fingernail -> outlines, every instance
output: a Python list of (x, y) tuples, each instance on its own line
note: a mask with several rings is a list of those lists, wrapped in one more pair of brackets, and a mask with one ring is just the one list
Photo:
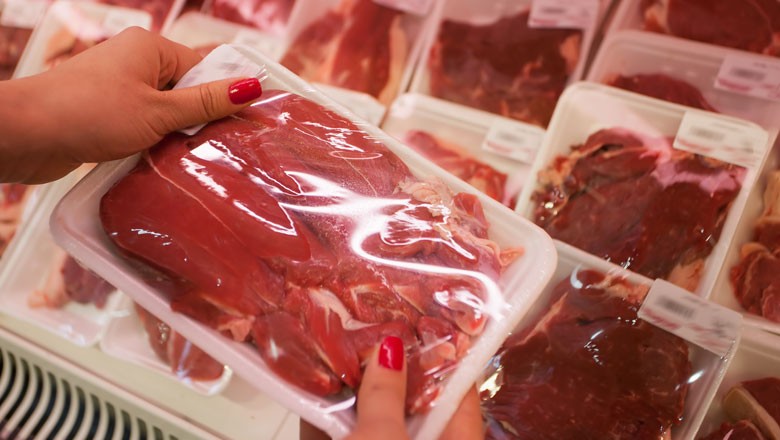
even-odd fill
[(403, 341), (399, 338), (395, 336), (386, 336), (379, 348), (378, 359), (379, 364), (384, 367), (393, 370), (398, 371), (402, 370), (404, 361), (404, 352)]
[(232, 103), (238, 105), (247, 103), (258, 98), (262, 95), (262, 87), (260, 81), (256, 78), (249, 78), (247, 79), (241, 80), (231, 85), (229, 89), (229, 97)]

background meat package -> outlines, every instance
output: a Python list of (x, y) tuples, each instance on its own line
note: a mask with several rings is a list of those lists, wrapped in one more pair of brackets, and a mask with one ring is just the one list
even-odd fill
[(725, 258), (723, 266), (713, 289), (710, 299), (725, 306), (743, 313), (745, 321), (752, 325), (780, 335), (780, 322), (774, 322), (757, 315), (746, 312), (736, 297), (734, 284), (731, 279), (734, 268), (740, 262), (743, 246), (753, 240), (756, 229), (756, 221), (763, 214), (765, 207), (764, 198), (769, 182), (770, 175), (780, 170), (780, 145), (776, 145), (768, 156), (754, 186), (750, 192), (742, 215), (735, 229), (733, 241)]
[(53, 3), (35, 29), (14, 75), (15, 79), (44, 72), (61, 62), (118, 33), (126, 27), (137, 26), (150, 30), (152, 19), (148, 13), (139, 10), (105, 5), (98, 3), (75, 1), (62, 1)]
[(517, 197), (528, 178), (531, 164), (535, 155), (534, 141), (541, 143), (544, 132), (541, 128), (529, 126), (482, 111), (419, 94), (404, 94), (394, 101), (382, 125), (383, 130), (425, 155), (425, 151), (415, 147), (415, 141), (422, 143), (421, 147), (437, 141), (445, 150), (430, 149), (428, 158), (450, 172), (472, 184), (511, 208), (515, 205)]
[(0, 3), (0, 80), (5, 80), (11, 78), (34, 29), (49, 4), (48, 0), (16, 0), (13, 4), (13, 9)]
[(612, 33), (622, 29), (633, 29), (670, 34), (679, 37), (716, 45), (773, 56), (780, 56), (780, 48), (778, 44), (780, 33), (780, 1), (770, 0), (623, 0), (616, 11), (608, 32)]
[[(647, 218), (639, 229), (623, 221), (623, 211), (627, 217), (636, 216), (642, 206), (626, 209), (634, 199), (640, 204), (642, 192), (624, 194), (623, 199), (613, 205), (608, 198), (587, 187), (573, 195), (581, 199), (586, 195), (598, 204), (591, 207), (590, 222), (566, 223), (566, 216), (558, 219), (554, 204), (541, 204), (533, 199), (535, 191), (542, 190), (538, 183), (541, 178), (558, 183), (556, 172), (562, 180), (553, 188), (558, 188), (565, 182), (573, 182), (566, 176), (572, 171), (560, 157), (569, 157), (572, 147), (583, 143), (592, 135), (603, 129), (626, 129), (657, 140), (674, 138), (686, 112), (714, 118), (709, 121), (722, 121), (740, 132), (747, 133), (753, 153), (739, 164), (744, 170), (720, 162), (730, 177), (725, 181), (713, 180), (714, 188), (728, 183), (728, 179), (742, 179), (739, 191), (734, 197), (727, 212), (722, 214), (722, 227), (716, 224), (713, 231), (720, 227), (721, 233), (715, 244), (711, 238), (694, 236), (689, 228), (678, 231), (685, 240), (703, 240), (706, 259), (702, 264), (698, 258), (692, 261), (679, 260), (682, 277), (675, 279), (685, 279), (689, 289), (701, 296), (709, 296), (720, 271), (737, 223), (769, 147), (768, 134), (757, 125), (749, 122), (696, 110), (593, 83), (577, 83), (564, 92), (531, 172), (538, 184), (526, 185), (518, 201), (517, 212), (530, 219), (542, 208), (551, 210), (558, 228), (566, 228), (566, 233), (570, 235), (576, 231), (565, 225), (578, 225), (585, 230), (595, 228), (572, 238), (576, 241), (598, 237), (596, 227), (619, 226), (629, 233), (653, 234), (653, 230), (665, 234), (671, 234), (663, 221), (684, 224), (701, 211), (686, 204), (665, 203), (659, 204), (675, 210), (658, 214), (658, 220)], [(592, 177), (603, 175), (605, 183), (614, 180), (630, 184), (631, 174), (626, 175), (611, 173), (606, 163), (600, 172), (597, 163), (582, 162), (593, 169)], [(643, 247), (644, 258), (654, 254), (653, 260), (645, 258), (645, 262), (654, 261), (671, 261), (685, 256), (690, 249), (684, 249), (680, 255), (666, 255)], [(683, 182), (692, 177), (673, 168), (668, 168), (667, 179)], [(636, 252), (634, 235), (625, 235), (626, 243), (619, 254)], [(663, 151), (670, 151), (668, 145), (663, 142), (657, 145)], [(611, 149), (607, 147), (596, 150), (593, 154), (603, 154)], [(709, 125), (693, 129), (707, 131), (713, 128)], [(559, 194), (555, 200), (565, 201), (565, 194)], [(648, 244), (656, 245), (659, 241), (648, 238)], [(656, 159), (650, 159), (650, 168), (655, 168)], [(626, 261), (638, 264), (635, 255)], [(636, 167), (642, 167), (640, 160), (631, 162)], [(710, 153), (718, 158), (720, 149)], [(613, 238), (609, 238), (612, 247), (617, 246)], [(716, 214), (706, 216), (713, 222)], [(674, 195), (676, 201), (685, 193)], [(691, 287), (698, 279), (698, 288)], [(592, 178), (582, 180), (590, 184)], [(665, 158), (668, 153), (663, 153), (659, 158)], [(607, 228), (600, 231), (609, 234)], [(724, 154), (721, 159), (731, 157)], [(562, 166), (567, 169), (558, 170)]]
[[(679, 39), (664, 35), (625, 30), (611, 34), (603, 44), (587, 75), (587, 80), (609, 84), (622, 76), (627, 89), (681, 104), (706, 109), (705, 106), (694, 104), (705, 102), (717, 112), (753, 121), (770, 130), (780, 127), (780, 102), (756, 97), (724, 89), (722, 82), (718, 82), (719, 72), (725, 60), (730, 57), (738, 57), (746, 62), (772, 63), (780, 67), (780, 61), (762, 56), (696, 42)], [(676, 81), (688, 83), (680, 86)]]
[(36, 292), (45, 288), (50, 275), (56, 278), (61, 267), (61, 251), (54, 242), (49, 231), (49, 217), (57, 201), (71, 188), (78, 178), (77, 172), (74, 172), (55, 182), (38, 187), (38, 202), (32, 211), (26, 224), (13, 241), (0, 265), (0, 307), (10, 316), (30, 323), (62, 337), (78, 346), (90, 346), (96, 343), (102, 335), (119, 298), (119, 294), (109, 294), (104, 306), (99, 308), (92, 304), (81, 304), (72, 300), (59, 307), (31, 307), (30, 302)]
[(182, 9), (186, 0), (96, 0), (102, 3), (108, 5), (135, 9), (149, 13), (152, 18), (151, 30), (158, 33), (165, 31), (177, 17)]
[[(186, 375), (178, 376), (172, 370), (171, 366), (156, 355), (150, 344), (147, 331), (130, 298), (123, 296), (99, 344), (101, 350), (106, 353), (119, 359), (140, 365), (155, 371), (201, 394), (210, 396), (220, 393), (228, 384), (233, 373), (229, 368), (225, 368), (221, 375), (215, 379), (205, 380), (192, 380)], [(160, 341), (165, 343), (170, 341)]]
[[(561, 242), (556, 242), (559, 259), (552, 281), (485, 370), (479, 388), (489, 439), (556, 439), (571, 438), (656, 440), (660, 438), (692, 439), (737, 348), (736, 340), (728, 355), (723, 358), (635, 317), (653, 281), (592, 256)], [(671, 427), (671, 437), (658, 435)]]
[(0, 260), (8, 248), (13, 240), (17, 236), (17, 232), (23, 225), (29, 217), (36, 203), (38, 191), (38, 187), (19, 184), (12, 184), (4, 183), (0, 185)]
[[(218, 360), (231, 367), (233, 371), (282, 404), (336, 437), (344, 437), (354, 422), (353, 401), (349, 396), (320, 398), (280, 380), (265, 364), (256, 349), (246, 344), (230, 341), (221, 334), (193, 320), (171, 311), (167, 297), (143, 281), (136, 269), (125, 259), (119, 256), (104, 232), (97, 212), (103, 194), (135, 166), (138, 156), (129, 159), (99, 166), (66, 196), (52, 216), (52, 230), (62, 246), (141, 305)], [(356, 122), (372, 139), (379, 140), (408, 165), (415, 176), (438, 177), (453, 190), (474, 194), (483, 207), (487, 221), (491, 224), (487, 237), (505, 248), (522, 247), (526, 253), (503, 272), (498, 282), (504, 304), (501, 315), (489, 320), (482, 334), (471, 341), (471, 347), (449, 377), (429, 412), (410, 418), (410, 432), (415, 439), (435, 438), (457, 406), (459, 399), (473, 383), (485, 363), (498, 348), (508, 332), (522, 316), (548, 280), (555, 266), (556, 256), (551, 240), (538, 228), (517, 216), (501, 204), (488, 198), (453, 176), (445, 173), (375, 127)], [(247, 48), (237, 47), (249, 58), (267, 67), (270, 76), (264, 83), (264, 90), (280, 89), (293, 91), (345, 117), (341, 107), (300, 79), (262, 55)]]
[(221, 44), (237, 43), (250, 46), (263, 53), (273, 60), (278, 60), (284, 45), (280, 37), (271, 35), (245, 26), (233, 23), (198, 12), (188, 12), (181, 15), (164, 33), (165, 37), (199, 51), (202, 55)]
[(205, 0), (203, 7), (204, 12), (212, 16), (235, 23), (247, 26), (277, 35), (283, 35), (287, 29), (288, 22), (296, 10), (296, 4), (301, 2), (294, 0)]
[[(526, 26), (531, 5), (531, 0), (493, 2), (489, 8), (483, 2), (471, 0), (450, 0), (444, 4), (443, 12), (428, 37), (410, 89), (411, 92), (431, 95), (546, 128), (559, 96), (565, 86), (581, 78), (593, 36), (593, 29), (584, 32), (574, 29), (533, 29)], [(602, 2), (602, 13), (608, 3)], [(527, 54), (518, 58), (518, 53)]]
[[(729, 420), (723, 408), (722, 401), (730, 389), (742, 382), (761, 379), (771, 377), (780, 378), (780, 337), (751, 326), (744, 326), (741, 341), (725, 374), (706, 413), (705, 417), (696, 436), (697, 439), (704, 437), (719, 428), (723, 422), (735, 422), (735, 420)], [(780, 401), (780, 395), (775, 398), (775, 402)]]

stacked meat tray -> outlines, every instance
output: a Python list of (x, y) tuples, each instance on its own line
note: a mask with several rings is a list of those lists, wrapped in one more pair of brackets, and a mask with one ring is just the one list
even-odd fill
[[(87, 165), (56, 182), (35, 186), (0, 184), (0, 311), (10, 319), (31, 323), (57, 338), (156, 374), (181, 392), (213, 397), (238, 380), (338, 439), (347, 435), (355, 424), (355, 398), (371, 349), (388, 335), (401, 337), (408, 359), (406, 417), (414, 440), (437, 439), (465, 393), (477, 386), (487, 439), (780, 440), (780, 3), (776, 0), (489, 0), (200, 0), (6, 0), (0, 3), (0, 80), (39, 74), (131, 26), (142, 26), (198, 51), (208, 66), (241, 65), (262, 73), (263, 97), (239, 114), (208, 124), (194, 134), (173, 133), (146, 152), (117, 162)], [(193, 421), (227, 438), (218, 420)], [(99, 365), (83, 367), (112, 379)], [(268, 439), (296, 438), (294, 430)]]

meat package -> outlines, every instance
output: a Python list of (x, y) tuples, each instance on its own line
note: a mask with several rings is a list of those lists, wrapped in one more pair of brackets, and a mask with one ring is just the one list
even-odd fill
[(82, 266), (74, 259), (61, 249), (57, 247), (56, 255), (52, 260), (48, 274), (40, 287), (32, 291), (28, 299), (29, 306), (35, 308), (41, 307), (60, 308), (71, 302), (92, 306), (102, 309), (106, 306), (108, 296), (116, 290), (112, 285)]
[(302, 5), (301, 10), (317, 10), (326, 5), (331, 5), (328, 9), (313, 18), (299, 15), (300, 22), (291, 23), (292, 41), (281, 61), (284, 66), (308, 81), (330, 85), (368, 94), (384, 104), (388, 104), (403, 88), (412, 71), (408, 67), (413, 60), (412, 55), (420, 40), (424, 18), (382, 5), (372, 0), (337, 0), (319, 3), (315, 9), (313, 0), (311, 5)]
[(31, 36), (33, 29), (42, 15), (48, 2), (44, 0), (18, 0), (13, 3), (14, 10), (10, 12), (8, 6), (0, 5), (0, 81), (10, 79), (13, 75), (14, 71)]
[(295, 4), (295, 0), (211, 0), (205, 9), (212, 16), (225, 20), (278, 34), (284, 31), (289, 18)]
[(712, 394), (710, 390), (718, 385), (720, 376), (727, 366), (718, 357), (638, 317), (638, 311), (649, 289), (649, 280), (633, 275), (562, 244), (559, 249), (559, 266), (551, 284), (535, 307), (535, 312), (524, 319), (490, 363), (479, 388), (488, 439), (646, 439), (691, 438), (702, 419)]
[[(447, 175), (374, 127), (355, 124), (332, 102), (278, 65), (248, 47), (234, 47), (268, 69), (262, 99), (237, 115), (208, 125), (193, 137), (173, 134), (145, 154), (118, 164), (100, 166), (63, 200), (52, 221), (59, 242), (164, 322), (270, 395), (332, 435), (343, 436), (354, 421), (354, 412), (327, 410), (332, 405), (350, 409), (351, 390), (360, 385), (362, 365), (374, 346), (389, 334), (403, 339), (409, 358), (407, 413), (418, 414), (417, 438), (436, 438), (458, 401), (477, 377), (477, 368), (499, 347), (504, 336), (549, 278), (555, 260), (551, 241), (539, 230), (453, 176)], [(89, 212), (90, 232), (70, 221)], [(156, 195), (138, 198), (139, 191)]]
[(184, 4), (184, 0), (97, 0), (101, 3), (114, 6), (136, 9), (147, 12), (152, 18), (151, 30), (157, 32), (162, 30), (178, 15)]
[(21, 221), (27, 201), (31, 192), (31, 187), (20, 184), (1, 183), (0, 186), (0, 257), (2, 256), (14, 236)]

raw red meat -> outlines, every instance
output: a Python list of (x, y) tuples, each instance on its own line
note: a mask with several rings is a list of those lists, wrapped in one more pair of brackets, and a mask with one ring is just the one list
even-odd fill
[(776, 0), (641, 0), (640, 11), (644, 19), (645, 29), (656, 32), (666, 33), (688, 39), (780, 57), (780, 3)]
[(645, 137), (624, 129), (612, 128), (595, 132), (582, 144), (573, 146), (570, 155), (556, 157), (549, 166), (539, 174), (539, 189), (531, 196), (534, 204), (533, 219), (552, 236), (612, 262), (652, 278), (663, 278), (693, 292), (698, 285), (705, 260), (717, 242), (731, 203), (737, 196), (746, 172), (744, 168), (672, 148), (670, 139)]
[(719, 429), (703, 437), (700, 437), (699, 440), (764, 440), (766, 439), (756, 427), (750, 422), (745, 420), (741, 420), (733, 424), (725, 422), (719, 427)]
[(32, 307), (61, 308), (71, 301), (83, 304), (91, 304), (98, 308), (104, 308), (109, 294), (117, 290), (113, 286), (92, 272), (84, 268), (74, 259), (58, 247), (44, 286), (32, 292), (27, 303)]
[(359, 387), (362, 365), (373, 346), (390, 333), (402, 338), (410, 355), (408, 405), (410, 412), (423, 411), (437, 394), (441, 378), (465, 352), (472, 336), (480, 333), (497, 298), (494, 284), (504, 267), (519, 255), (517, 250), (502, 251), (487, 238), (488, 225), (476, 196), (452, 193), (440, 183), (418, 181), (396, 155), (344, 118), (293, 93), (266, 90), (262, 101), (235, 116), (211, 124), (194, 136), (171, 135), (144, 156), (138, 166), (102, 197), (101, 216), (104, 228), (123, 253), (147, 264), (138, 266), (149, 281), (168, 280), (162, 290), (170, 296), (172, 307), (229, 334), (233, 339), (253, 342), (271, 369), (290, 382), (319, 395), (337, 394), (344, 385)]
[(222, 19), (264, 30), (278, 32), (282, 31), (286, 24), (296, 0), (212, 0), (210, 13), (214, 16)]
[(709, 111), (717, 112), (717, 110), (709, 104), (702, 94), (696, 87), (682, 80), (677, 79), (664, 74), (639, 74), (630, 76), (618, 75), (607, 81), (609, 85), (659, 99)]
[[(774, 421), (776, 428), (780, 421), (780, 378), (774, 377), (768, 377), (760, 379), (741, 382), (741, 387), (745, 389), (750, 395), (766, 412)], [(777, 435), (777, 430), (774, 431)]]
[(15, 233), (21, 218), (25, 204), (30, 192), (28, 186), (20, 184), (14, 184), (0, 183), (0, 255), (1, 257), (13, 237)]
[(32, 29), (26, 29), (2, 26), (0, 29), (0, 80), (10, 79), (21, 57), (23, 51), (32, 33)]
[(763, 316), (768, 319), (776, 322), (780, 322), (780, 268), (780, 171), (775, 171), (768, 176), (768, 184), (764, 196), (764, 211), (757, 221), (753, 241), (743, 245), (740, 251), (740, 262), (731, 269), (731, 279), (735, 295), (743, 308), (749, 312)]
[(490, 166), (477, 160), (459, 146), (447, 143), (426, 132), (418, 130), (413, 130), (405, 134), (405, 143), (443, 168), (493, 198), (501, 202), (505, 201), (505, 190), (507, 175), (494, 169)]
[(480, 386), (483, 411), (487, 420), (488, 438), (549, 440), (572, 439), (607, 439), (658, 440), (681, 420), (691, 372), (687, 344), (681, 339), (637, 318), (637, 312), (647, 291), (644, 287), (631, 285), (624, 280), (587, 270), (578, 270), (554, 287), (550, 304), (539, 318), (510, 339), (491, 364), (491, 376)]
[(212, 358), (172, 329), (167, 325), (136, 304), (135, 311), (145, 328), (150, 346), (159, 358), (170, 365), (172, 372), (180, 379), (189, 379), (197, 381), (212, 381), (220, 378), (224, 371), (224, 366)]
[(152, 25), (151, 30), (158, 32), (162, 29), (168, 15), (173, 7), (175, 0), (98, 0), (102, 3), (115, 6), (137, 9), (147, 12), (152, 16)]
[(398, 91), (403, 70), (406, 63), (409, 42), (401, 25), (404, 16), (400, 11), (380, 5), (371, 0), (342, 0), (338, 7), (312, 23), (299, 34), (282, 59), (281, 63), (300, 76), (310, 81), (324, 83), (366, 93), (375, 97), (383, 103), (389, 103)]
[(534, 29), (527, 27), (529, 12), (525, 11), (515, 15), (503, 18), (489, 25), (476, 25), (445, 20), (442, 24), (429, 61), (431, 94), (444, 99), (495, 113), (544, 127), (548, 124), (557, 101), (580, 58), (582, 31), (567, 29)]

